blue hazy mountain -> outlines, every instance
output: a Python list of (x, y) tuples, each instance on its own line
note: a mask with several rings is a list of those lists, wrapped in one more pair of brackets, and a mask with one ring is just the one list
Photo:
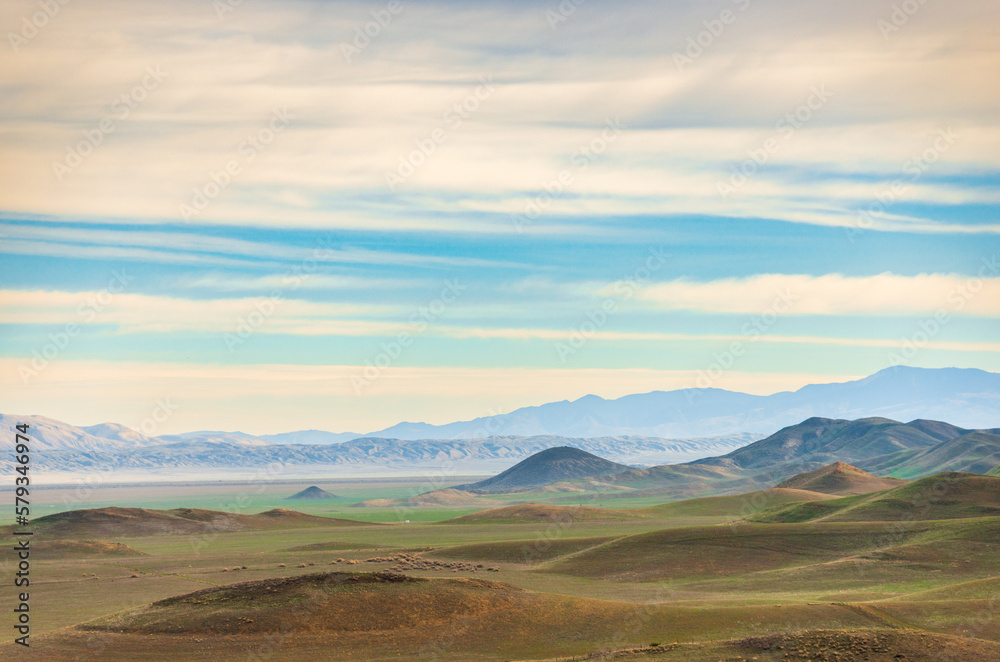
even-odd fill
[(970, 429), (1000, 427), (1000, 374), (975, 369), (894, 367), (880, 371), (864, 379), (842, 383), (808, 385), (796, 391), (760, 396), (715, 389), (692, 389), (635, 394), (611, 400), (592, 395), (575, 400), (522, 408), (507, 414), (442, 425), (404, 422), (366, 436), (411, 439), (479, 438), (494, 435), (553, 435), (582, 438), (622, 435), (643, 435), (663, 438), (704, 437), (746, 432), (769, 434), (812, 417), (847, 419), (881, 417), (903, 421), (918, 419), (942, 420)]

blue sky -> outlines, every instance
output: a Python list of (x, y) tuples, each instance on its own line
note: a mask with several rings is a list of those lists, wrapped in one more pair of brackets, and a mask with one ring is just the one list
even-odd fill
[(969, 0), (921, 6), (912, 16), (894, 15), (891, 1), (813, 6), (789, 2), (530, 3), (152, 2), (139, 6), (99, 0), (65, 5), (34, 32), (24, 27), (38, 9), (32, 2), (5, 2), (0, 19), (7, 35), (0, 70), (0, 277), (0, 385), (4, 412), (47, 415), (81, 425), (113, 420), (136, 428), (167, 399), (172, 408), (155, 433), (217, 428), (262, 433), (308, 428), (368, 432), (406, 419), (442, 423), (554, 400), (700, 386), (764, 393), (860, 377), (896, 363), (1000, 369), (1000, 187), (1000, 99), (986, 82), (1000, 76), (996, 3)]

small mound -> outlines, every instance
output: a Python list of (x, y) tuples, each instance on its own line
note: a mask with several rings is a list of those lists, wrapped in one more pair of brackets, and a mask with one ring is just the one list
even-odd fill
[(67, 558), (79, 556), (118, 556), (122, 557), (139, 556), (145, 556), (145, 553), (118, 542), (83, 540), (42, 540), (32, 544), (32, 550), (37, 552), (39, 557), (43, 559), (54, 558)]
[(390, 572), (375, 573), (325, 573), (255, 581), (210, 588), (156, 602), (145, 608), (96, 620), (79, 627), (83, 629), (149, 634), (245, 634), (280, 632), (293, 620), (296, 632), (374, 632), (445, 624), (459, 616), (465, 618), (501, 612), (524, 600), (527, 594), (517, 587), (481, 579), (423, 579)]
[(201, 509), (183, 508), (168, 510), (157, 510), (138, 508), (107, 507), (103, 508), (74, 510), (41, 517), (33, 522), (35, 531), (47, 538), (103, 538), (173, 534), (200, 534), (301, 526), (372, 526), (370, 523), (308, 515), (287, 509), (276, 509), (264, 513), (247, 515)]
[(286, 498), (286, 500), (325, 500), (338, 498), (336, 495), (320, 488), (314, 485), (307, 488), (291, 496)]
[(799, 474), (780, 483), (776, 487), (811, 491), (825, 494), (845, 496), (871, 493), (894, 488), (907, 483), (901, 479), (876, 476), (851, 465), (841, 462), (836, 462), (816, 470)]
[(492, 501), (478, 497), (470, 492), (449, 488), (429, 492), (404, 499), (373, 499), (355, 504), (351, 507), (382, 507), (405, 506), (413, 507), (434, 506), (494, 505)]
[(369, 507), (391, 507), (401, 505), (401, 500), (396, 499), (379, 498), (381, 499), (372, 499), (354, 504), (350, 507), (362, 508)]
[(443, 524), (492, 523), (554, 523), (565, 524), (581, 521), (609, 520), (614, 521), (648, 519), (648, 515), (638, 511), (606, 509), (581, 506), (556, 506), (536, 504), (522, 504), (487, 510), (439, 522)]

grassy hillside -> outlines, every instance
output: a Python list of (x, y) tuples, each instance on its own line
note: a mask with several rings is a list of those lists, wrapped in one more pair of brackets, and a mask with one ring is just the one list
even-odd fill
[(1000, 477), (948, 472), (914, 481), (893, 489), (869, 495), (849, 497), (816, 503), (798, 504), (762, 512), (752, 517), (754, 521), (766, 522), (841, 521), (903, 521), (951, 519), (1000, 515)]
[(904, 478), (918, 477), (946, 471), (957, 471), (971, 473), (986, 473), (1000, 463), (1000, 435), (983, 432), (971, 432), (926, 449), (909, 451), (871, 459), (862, 465), (867, 469), (879, 473), (890, 473), (894, 476)]
[[(816, 522), (785, 524), (750, 523), (741, 525), (683, 528), (657, 531), (620, 538), (546, 565), (545, 571), (589, 578), (619, 581), (684, 580), (711, 580), (733, 577), (743, 580), (754, 573), (765, 577), (773, 571), (812, 567), (835, 573), (839, 571), (834, 562), (875, 554), (883, 555), (879, 560), (887, 561), (894, 549), (899, 558), (920, 558), (927, 555), (945, 555), (961, 550), (988, 554), (990, 537), (1000, 535), (1000, 518), (981, 518), (971, 527), (962, 519), (952, 526), (947, 522), (914, 522), (892, 530), (877, 522)], [(984, 561), (991, 568), (1000, 569), (1000, 557)], [(944, 544), (951, 545), (951, 550), (940, 549)]]

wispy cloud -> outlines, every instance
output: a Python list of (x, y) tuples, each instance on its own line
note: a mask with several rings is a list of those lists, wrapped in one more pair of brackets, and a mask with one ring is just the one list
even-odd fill
[(638, 298), (662, 310), (691, 310), (714, 313), (758, 314), (773, 307), (776, 300), (786, 300), (783, 310), (792, 315), (867, 315), (871, 316), (914, 315), (932, 316), (940, 310), (954, 314), (985, 317), (1000, 317), (1000, 280), (987, 270), (991, 277), (939, 274), (925, 274), (909, 277), (888, 273), (867, 277), (848, 277), (838, 274), (818, 276), (775, 274), (762, 274), (747, 278), (699, 282), (681, 280), (651, 285), (638, 292)]
[[(995, 192), (968, 184), (962, 174), (1000, 169), (995, 97), (980, 77), (1000, 70), (1000, 52), (986, 27), (998, 16), (993, 3), (965, 0), (947, 10), (929, 5), (888, 44), (875, 25), (882, 13), (863, 2), (840, 3), (836, 16), (823, 6), (753, 5), (687, 69), (679, 72), (672, 59), (714, 14), (711, 7), (638, 3), (633, 16), (609, 24), (604, 3), (594, 0), (553, 33), (542, 8), (502, 2), (487, 7), (437, 3), (408, 7), (370, 49), (349, 64), (338, 49), (368, 17), (366, 5), (346, 2), (267, 2), (244, 5), (220, 22), (209, 6), (152, 1), (140, 15), (99, 0), (73, 8), (73, 20), (54, 21), (0, 73), (3, 115), (0, 208), (16, 213), (179, 222), (178, 205), (231, 159), (239, 159), (239, 143), (262, 129), (274, 107), (288, 108), (296, 119), (192, 222), (202, 224), (356, 228), (385, 231), (504, 232), (510, 229), (482, 213), (514, 213), (586, 147), (610, 116), (629, 126), (622, 139), (575, 178), (569, 195), (553, 202), (549, 213), (566, 217), (618, 214), (711, 214), (843, 226), (872, 193), (860, 185), (819, 185), (792, 174), (804, 167), (819, 173), (869, 173), (873, 186), (892, 177), (935, 131), (951, 126), (962, 138), (933, 166), (934, 175), (953, 177), (949, 183), (915, 182), (906, 199), (960, 205), (997, 202)], [(386, 189), (384, 176), (431, 131), (447, 124), (446, 113), (488, 73), (497, 81), (496, 93), (437, 149), (394, 196)], [(816, 85), (835, 95), (789, 138), (734, 200), (721, 200), (715, 187), (802, 104)], [(150, 64), (170, 74), (60, 185), (51, 167), (109, 114), (115, 99), (132, 89)], [(888, 218), (873, 231), (997, 233), (999, 222), (972, 223), (956, 218)], [(8, 2), (4, 16), (11, 25), (34, 4)], [(478, 211), (460, 219), (440, 214), (442, 209)], [(57, 88), (46, 83), (56, 77), (67, 82)]]

